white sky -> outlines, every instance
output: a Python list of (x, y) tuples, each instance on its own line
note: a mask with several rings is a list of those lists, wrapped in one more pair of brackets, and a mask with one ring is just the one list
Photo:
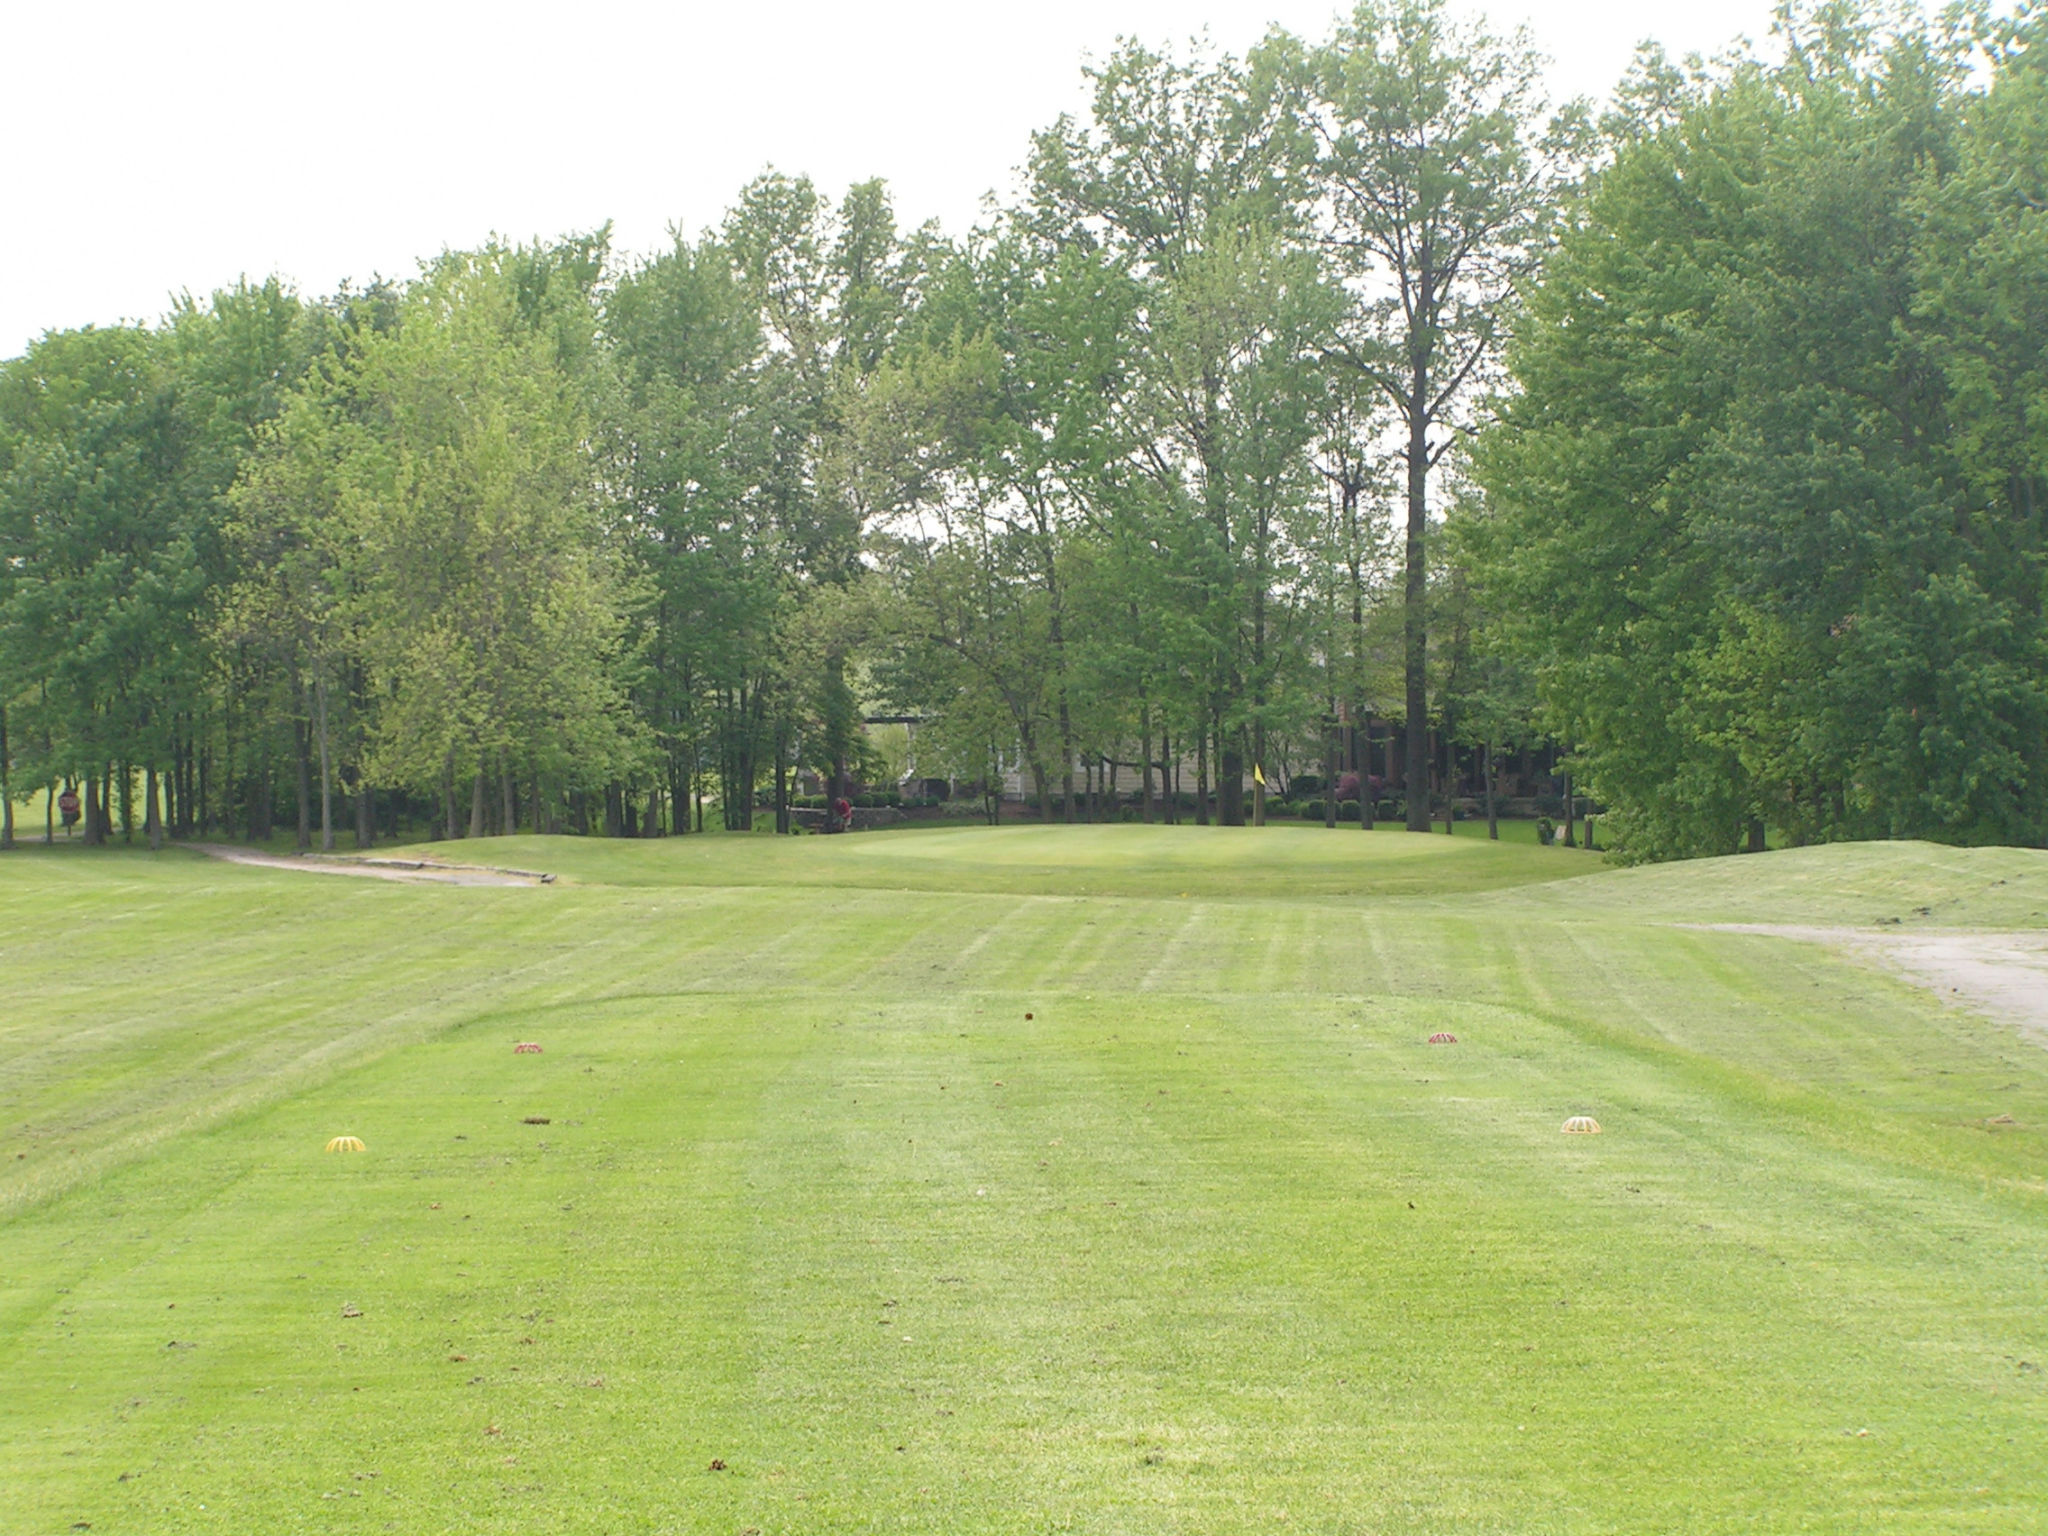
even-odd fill
[[(905, 224), (936, 216), (952, 232), (966, 229), (990, 189), (1008, 190), (1033, 130), (1083, 102), (1078, 65), (1127, 33), (1156, 44), (1206, 29), (1220, 46), (1238, 53), (1276, 22), (1311, 37), (1325, 34), (1339, 0), (1051, 0), (1001, 7), (921, 0), (761, 4), (626, 0), (580, 6), (376, 0), (314, 8), (300, 0), (163, 0), (149, 5), (81, 0), (0, 0), (0, 114), (9, 142), (0, 157), (0, 357), (13, 355), (44, 329), (160, 316), (172, 295), (278, 272), (316, 295), (346, 279), (410, 275), (420, 257), (496, 233), (529, 238), (615, 222), (615, 249), (653, 251), (674, 222), (693, 232), (716, 221), (741, 186), (765, 166), (810, 174), (830, 192), (872, 174), (888, 178)], [(1494, 0), (1483, 8), (1500, 30), (1526, 21), (1552, 62), (1554, 95), (1606, 94), (1641, 37), (1656, 35), (1673, 54), (1717, 51), (1738, 33), (1765, 38), (1769, 1)]]

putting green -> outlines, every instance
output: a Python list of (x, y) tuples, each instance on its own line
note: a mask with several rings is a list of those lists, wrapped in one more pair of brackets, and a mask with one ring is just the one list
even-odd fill
[(105, 1531), (1264, 1532), (2010, 1531), (2048, 1524), (2048, 1277), (2048, 1056), (2014, 1031), (1817, 945), (1678, 926), (1727, 920), (2048, 926), (2048, 855), (1884, 844), (1623, 872), (1566, 851), (1385, 832), (1112, 827), (921, 831), (838, 839), (502, 840), (435, 851), (564, 875), (548, 888), (450, 888), (330, 879), (140, 852), (24, 849), (0, 864), (0, 1527)]

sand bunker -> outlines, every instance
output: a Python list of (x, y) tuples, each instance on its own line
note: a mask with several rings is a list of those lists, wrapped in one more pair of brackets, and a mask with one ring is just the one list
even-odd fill
[(294, 871), (465, 886), (531, 886), (553, 883), (554, 875), (537, 872), (399, 858), (369, 859), (314, 855), (280, 856), (238, 846), (203, 843), (184, 843), (179, 845), (213, 858), (233, 863)]

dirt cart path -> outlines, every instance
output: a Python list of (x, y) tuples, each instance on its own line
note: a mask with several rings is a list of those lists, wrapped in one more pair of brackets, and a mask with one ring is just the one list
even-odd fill
[(551, 874), (403, 858), (364, 859), (314, 855), (282, 856), (236, 846), (206, 843), (180, 843), (180, 847), (231, 863), (301, 872), (464, 886), (535, 886), (554, 882)]
[(1879, 964), (1945, 997), (2014, 1025), (2032, 1042), (2048, 1048), (2048, 932), (1923, 931), (1911, 932), (1773, 924), (1716, 924), (1707, 926), (1717, 931), (1757, 934), (1826, 944)]

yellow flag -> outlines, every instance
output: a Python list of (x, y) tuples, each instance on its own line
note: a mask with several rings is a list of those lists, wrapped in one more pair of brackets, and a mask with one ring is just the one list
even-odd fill
[(1261, 788), (1266, 787), (1266, 782), (1260, 765), (1255, 763), (1254, 768), (1254, 780)]

